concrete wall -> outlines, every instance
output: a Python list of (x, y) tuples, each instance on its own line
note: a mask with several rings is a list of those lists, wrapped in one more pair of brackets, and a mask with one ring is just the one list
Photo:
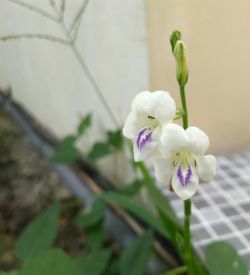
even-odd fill
[[(69, 133), (74, 129), (79, 120), (79, 115), (94, 111), (97, 136), (100, 129), (114, 127), (88, 79), (80, 67), (75, 55), (70, 47), (46, 41), (32, 39), (0, 43), (0, 82), (2, 86), (11, 84), (15, 98), (19, 101), (43, 123), (59, 136)], [(148, 66), (147, 37), (145, 22), (144, 0), (133, 0), (123, 1), (111, 0), (107, 1), (99, 0), (90, 1), (82, 20), (77, 46), (85, 61), (120, 123), (124, 120), (129, 108), (131, 100), (136, 93), (149, 87)], [(59, 25), (30, 11), (4, 0), (0, 0), (0, 35), (35, 32), (55, 35), (64, 38), (64, 34)], [(82, 0), (66, 0), (66, 9), (65, 20), (68, 25), (83, 2)], [(25, 2), (34, 4), (52, 14), (53, 11), (47, 1), (40, 0)]]
[[(35, 117), (60, 138), (75, 130), (81, 116), (89, 112), (94, 113), (94, 119), (93, 128), (89, 135), (79, 143), (84, 152), (95, 142), (103, 137), (105, 129), (115, 128), (88, 78), (82, 70), (76, 57), (70, 47), (48, 41), (32, 39), (24, 39), (19, 41), (0, 42), (0, 86), (11, 85), (14, 93), (14, 98), (27, 108)], [(145, 18), (145, 4), (143, 0), (131, 0), (123, 1), (111, 0), (107, 1), (99, 0), (90, 0), (82, 19), (77, 42), (77, 47), (116, 117), (117, 122), (121, 125), (129, 110), (131, 100), (138, 92), (149, 88), (147, 37)], [(45, 18), (5, 0), (0, 0), (0, 35), (27, 33), (40, 33), (53, 35), (64, 38), (64, 33), (59, 25)], [(130, 181), (132, 177), (131, 166), (121, 153), (101, 160), (99, 164), (105, 174), (114, 180), (122, 178), (124, 182)], [(77, 11), (84, 1), (80, 0), (66, 0), (66, 8), (65, 17), (66, 25), (70, 25)], [(42, 9), (51, 14), (54, 12), (48, 2), (43, 0), (29, 1), (25, 1)], [(126, 174), (126, 179), (122, 176)]]

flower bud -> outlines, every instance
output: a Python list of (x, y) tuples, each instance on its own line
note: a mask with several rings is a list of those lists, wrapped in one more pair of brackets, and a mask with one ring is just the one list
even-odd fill
[(173, 53), (175, 57), (176, 61), (176, 68), (177, 80), (180, 86), (184, 87), (188, 80), (188, 70), (185, 53), (185, 45), (182, 40), (178, 40), (175, 45), (174, 51)]
[(181, 40), (181, 35), (180, 31), (176, 30), (174, 30), (171, 35), (170, 38), (170, 43), (172, 48), (172, 52), (174, 52), (174, 49), (177, 41)]

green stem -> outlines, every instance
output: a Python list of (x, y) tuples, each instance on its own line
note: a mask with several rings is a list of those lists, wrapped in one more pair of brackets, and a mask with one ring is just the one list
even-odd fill
[[(83, 72), (91, 84), (94, 90), (110, 117), (110, 118), (115, 126), (119, 126), (119, 124), (116, 119), (116, 117), (112, 110), (101, 89), (97, 83), (94, 77), (86, 63), (83, 57), (77, 48), (75, 44), (76, 36), (72, 42), (71, 35), (72, 30), (73, 32), (74, 27), (82, 13), (85, 9), (89, 2), (89, 0), (86, 1), (80, 9), (77, 14), (74, 20), (70, 29), (66, 28), (61, 12), (62, 11), (58, 11), (52, 0), (50, 0), (51, 5), (55, 12), (61, 20), (57, 21), (59, 22), (62, 29), (75, 56)], [(75, 36), (77, 35), (76, 33)]]
[(7, 0), (10, 2), (15, 3), (15, 4), (28, 9), (31, 11), (36, 13), (49, 19), (55, 21), (53, 22), (58, 22), (58, 18), (37, 7), (29, 4), (24, 1), (18, 0)]
[(182, 266), (178, 267), (164, 273), (164, 275), (173, 275), (182, 274), (187, 271), (187, 266)]
[(71, 47), (74, 54), (76, 58), (84, 73), (90, 82), (95, 91), (103, 105), (110, 117), (110, 118), (115, 125), (117, 126), (119, 125), (113, 112), (109, 105), (100, 88), (95, 80), (86, 63), (79, 51), (75, 45), (72, 45)]
[(183, 117), (183, 127), (184, 129), (188, 128), (188, 114), (186, 100), (185, 92), (185, 88), (184, 86), (180, 86), (180, 93), (182, 105), (183, 111), (184, 112)]
[(150, 185), (153, 185), (154, 183), (154, 181), (149, 172), (149, 171), (145, 165), (144, 162), (140, 162), (136, 163), (137, 168), (140, 170), (143, 176), (146, 183)]
[(175, 120), (179, 119), (183, 117), (184, 113), (183, 109), (177, 108), (176, 113), (174, 119)]
[(191, 200), (189, 199), (184, 201), (185, 216), (184, 227), (184, 231), (185, 249), (185, 257), (186, 263), (188, 270), (188, 274), (191, 275), (195, 273), (193, 273), (192, 262), (192, 258), (191, 239), (190, 227), (191, 209)]
[[(185, 250), (185, 259), (189, 275), (193, 275), (194, 274), (192, 264), (192, 256), (191, 241), (190, 224), (191, 212), (191, 208), (192, 204), (190, 199), (184, 201), (184, 209), (185, 215), (184, 226), (184, 230)], [(180, 86), (180, 93), (183, 111), (184, 111), (183, 118), (183, 127), (184, 129), (188, 128), (188, 114), (186, 100), (185, 92), (185, 88), (184, 86)]]

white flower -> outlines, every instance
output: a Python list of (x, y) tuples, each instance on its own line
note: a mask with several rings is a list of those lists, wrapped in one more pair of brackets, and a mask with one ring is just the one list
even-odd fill
[(208, 148), (209, 144), (209, 139), (207, 135), (197, 127), (190, 127), (185, 130), (177, 124), (168, 124), (163, 131), (161, 139), (161, 151), (164, 158), (155, 158), (154, 162), (155, 168), (156, 179), (161, 182), (169, 183), (178, 196), (184, 200), (191, 198), (197, 190), (199, 183), (199, 179), (206, 181), (211, 181), (216, 172), (216, 160), (214, 156), (210, 155), (204, 155)]
[(176, 110), (176, 106), (175, 102), (169, 94), (168, 92), (162, 91), (148, 92), (150, 91), (145, 91), (140, 93), (136, 96), (132, 102), (132, 109), (127, 118), (123, 130), (123, 134), (128, 138), (133, 140), (134, 144), (134, 157), (135, 161), (141, 161), (153, 155), (158, 149), (163, 128), (167, 123), (171, 122), (175, 115)]

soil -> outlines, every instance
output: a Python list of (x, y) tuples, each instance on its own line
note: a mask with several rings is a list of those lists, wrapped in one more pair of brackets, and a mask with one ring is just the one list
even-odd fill
[(73, 255), (77, 254), (79, 250), (84, 249), (84, 233), (74, 226), (71, 219), (80, 208), (77, 203), (72, 207), (70, 206), (75, 200), (70, 192), (66, 188), (55, 173), (50, 170), (48, 162), (42, 158), (39, 154), (33, 147), (28, 139), (13, 119), (4, 111), (0, 109), (0, 264), (1, 270), (11, 270), (18, 267), (19, 263), (15, 256), (15, 243), (20, 233), (28, 222), (51, 203), (56, 200), (60, 200), (62, 207), (62, 214), (60, 220), (60, 226), (59, 235), (56, 244), (66, 250)]

